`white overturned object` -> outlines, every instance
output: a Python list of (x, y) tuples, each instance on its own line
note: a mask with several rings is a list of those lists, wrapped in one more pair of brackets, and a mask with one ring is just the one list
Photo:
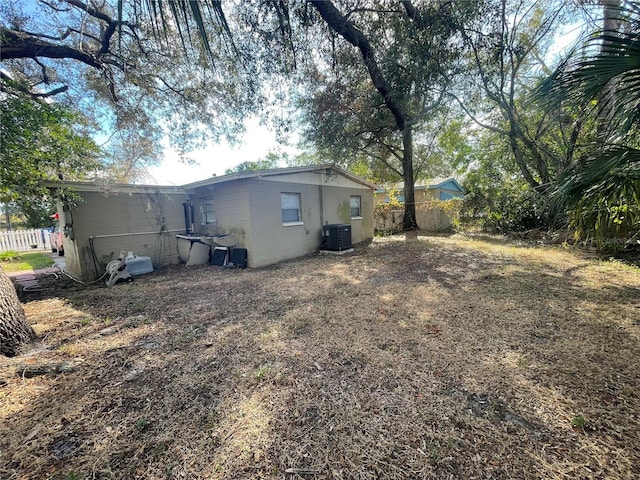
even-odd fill
[(128, 272), (127, 267), (126, 260), (127, 256), (127, 252), (121, 251), (118, 259), (110, 262), (107, 264), (106, 271), (107, 275), (109, 275), (105, 282), (107, 287), (111, 287), (115, 285), (118, 281), (125, 281), (129, 282), (133, 281), (132, 275)]
[(189, 254), (186, 263), (187, 266), (198, 265), (203, 265), (209, 263), (209, 261), (211, 246), (205, 243), (193, 242), (190, 248)]
[(210, 263), (212, 255), (217, 247), (225, 247), (227, 250), (237, 244), (236, 236), (232, 234), (210, 236), (200, 235), (176, 234), (177, 244), (179, 258), (181, 262), (186, 264), (186, 266), (202, 265)]
[(146, 256), (134, 256), (131, 258), (127, 258), (125, 262), (128, 272), (132, 275), (139, 275), (153, 272), (154, 268), (150, 257)]
[(211, 237), (215, 245), (225, 247), (234, 247), (237, 245), (237, 241), (236, 236), (232, 234), (222, 235)]

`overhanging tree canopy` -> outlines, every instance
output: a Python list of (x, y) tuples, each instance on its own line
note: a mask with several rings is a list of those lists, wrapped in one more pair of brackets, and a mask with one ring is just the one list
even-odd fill
[[(225, 40), (216, 35), (213, 25), (207, 37), (192, 36), (193, 46), (186, 55), (179, 34), (188, 32), (174, 22), (167, 21), (157, 24), (139, 16), (142, 8), (152, 8), (152, 2), (137, 0), (130, 2), (82, 0), (36, 0), (29, 2), (3, 2), (0, 6), (0, 34), (3, 70), (0, 76), (0, 90), (9, 96), (26, 95), (32, 98), (54, 97), (58, 103), (66, 103), (78, 108), (108, 134), (117, 130), (142, 129), (146, 137), (155, 138), (159, 133), (169, 135), (176, 144), (184, 149), (203, 140), (221, 135), (232, 136), (242, 128), (242, 118), (250, 106), (250, 75), (233, 75), (240, 68), (236, 56)], [(186, 24), (195, 32), (197, 22), (187, 19)], [(198, 38), (216, 39), (215, 43), (203, 42)], [(163, 7), (175, 6), (175, 2), (166, 2)], [(217, 2), (209, 2), (212, 9), (216, 9)]]
[[(45, 181), (58, 180), (79, 180), (89, 178), (102, 167), (99, 157), (101, 151), (86, 131), (82, 131), (82, 119), (79, 115), (60, 105), (41, 101), (31, 101), (22, 97), (8, 97), (0, 100), (0, 108), (3, 112), (0, 121), (0, 157), (2, 161), (0, 168), (0, 203), (15, 203), (26, 214), (35, 207), (44, 206), (46, 211), (48, 193), (44, 186)], [(41, 208), (35, 208), (34, 213), (38, 213)]]

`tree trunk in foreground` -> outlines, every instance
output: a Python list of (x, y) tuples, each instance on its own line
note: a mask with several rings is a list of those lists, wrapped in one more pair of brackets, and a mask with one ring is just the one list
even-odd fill
[(15, 289), (10, 279), (0, 266), (0, 354), (7, 356), (14, 356), (20, 353), (21, 349), (33, 341), (36, 337), (35, 333), (27, 321), (25, 315), (23, 307), (19, 300)]
[(404, 209), (403, 230), (414, 230), (418, 229), (416, 217), (415, 188), (414, 182), (413, 157), (413, 138), (411, 125), (406, 125), (402, 131), (403, 145), (403, 169), (404, 191)]

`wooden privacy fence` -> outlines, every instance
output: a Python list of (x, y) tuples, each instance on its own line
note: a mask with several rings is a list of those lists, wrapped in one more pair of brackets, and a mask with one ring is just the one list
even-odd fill
[[(422, 202), (416, 203), (416, 221), (420, 229), (432, 232), (439, 232), (449, 230), (453, 228), (459, 217), (459, 212), (460, 200), (449, 200), (445, 201), (433, 200), (435, 201)], [(379, 204), (374, 209), (375, 230), (379, 232), (388, 232), (401, 231), (403, 226), (404, 210), (402, 205)]]
[(34, 249), (40, 249), (47, 250), (51, 248), (50, 239), (51, 233), (45, 229), (32, 229), (28, 230), (20, 230), (4, 231), (0, 232), (0, 252), (9, 251), (28, 251)]

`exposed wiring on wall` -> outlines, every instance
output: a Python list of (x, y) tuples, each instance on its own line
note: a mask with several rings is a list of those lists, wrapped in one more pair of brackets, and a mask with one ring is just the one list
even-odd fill
[[(166, 225), (165, 200), (172, 198), (168, 195), (157, 191), (155, 192), (146, 194), (146, 203), (144, 195), (140, 195), (139, 199), (146, 219), (149, 226), (157, 229), (160, 236), (155, 239), (152, 252), (152, 260), (155, 264), (162, 263), (167, 251), (166, 246), (161, 234), (168, 231)], [(152, 218), (148, 215), (149, 211), (154, 217)]]
[(92, 235), (90, 238), (89, 236), (89, 241), (90, 251), (91, 255), (96, 276), (100, 274), (99, 269), (99, 267), (104, 270), (104, 274), (103, 275), (107, 273), (106, 266), (103, 266), (102, 262), (98, 259), (95, 249), (94, 241), (94, 237)]
[[(144, 254), (150, 256), (154, 264), (166, 264), (167, 262), (172, 263), (172, 250), (171, 234), (177, 232), (183, 232), (183, 229), (169, 229), (167, 225), (167, 204), (175, 205), (176, 199), (171, 195), (157, 190), (153, 192), (139, 192), (134, 194), (131, 203), (132, 208), (129, 213), (129, 219), (132, 223), (134, 229), (141, 227), (146, 223), (151, 231), (94, 235), (88, 236), (88, 252), (85, 246), (77, 252), (87, 263), (81, 266), (82, 272), (93, 276), (100, 276), (99, 280), (109, 274), (107, 260), (113, 258), (114, 252), (108, 253), (108, 247), (105, 255), (97, 255), (105, 250), (101, 248), (103, 242), (95, 242), (96, 238), (110, 238), (146, 235), (156, 235), (148, 240), (144, 239), (138, 242), (126, 240), (128, 250), (135, 250), (136, 247), (146, 249)], [(89, 273), (93, 269), (93, 274)]]

